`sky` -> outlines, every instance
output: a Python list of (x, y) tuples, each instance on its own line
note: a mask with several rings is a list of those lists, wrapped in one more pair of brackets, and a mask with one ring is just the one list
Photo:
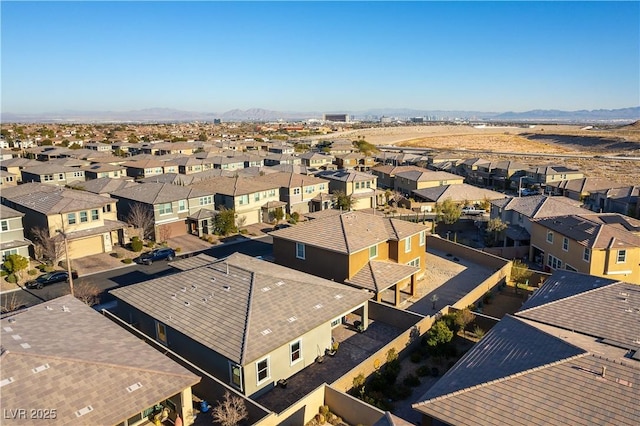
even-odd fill
[(1, 1), (1, 112), (30, 113), (73, 111), (125, 111), (152, 108), (221, 113), (233, 109), (261, 108), (278, 111), (319, 112), (358, 111), (380, 108), (406, 108), (426, 110), (501, 112), (540, 109), (578, 110), (626, 108), (640, 105), (640, 2), (550, 2), (419, 1), (407, 2), (269, 2), (200, 1), (196, 2), (33, 2)]

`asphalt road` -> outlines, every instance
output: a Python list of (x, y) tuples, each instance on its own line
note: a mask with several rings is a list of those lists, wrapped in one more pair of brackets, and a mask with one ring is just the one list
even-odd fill
[[(177, 272), (164, 261), (160, 261), (149, 265), (134, 265), (127, 267), (103, 272), (87, 276), (80, 277), (74, 280), (74, 287), (84, 283), (89, 283), (97, 287), (100, 292), (100, 303), (106, 303), (114, 299), (107, 292), (115, 288), (129, 285), (168, 275)], [(18, 306), (22, 305), (33, 306), (69, 293), (69, 284), (62, 282), (47, 286), (42, 289), (25, 289), (0, 295), (0, 305), (4, 307), (10, 305)], [(259, 256), (268, 257), (272, 256), (272, 240), (269, 236), (239, 242), (215, 246), (200, 252), (217, 258), (222, 258), (237, 252), (252, 256)]]

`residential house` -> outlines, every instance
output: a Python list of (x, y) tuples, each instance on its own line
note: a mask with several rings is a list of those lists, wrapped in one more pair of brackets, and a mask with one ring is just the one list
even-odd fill
[(479, 158), (470, 158), (462, 161), (458, 163), (456, 173), (461, 175), (468, 179), (469, 183), (478, 183), (478, 178), (477, 174), (481, 167), (485, 168), (490, 167), (491, 161), (485, 159)]
[(604, 212), (618, 213), (640, 219), (640, 186), (628, 186), (624, 187), (595, 191), (590, 194), (589, 205), (593, 211)]
[(348, 154), (354, 152), (358, 150), (351, 141), (347, 140), (335, 140), (331, 142), (330, 141), (330, 145), (326, 151), (329, 155), (337, 156), (343, 154)]
[(271, 166), (283, 164), (298, 165), (302, 164), (301, 158), (290, 154), (270, 154), (264, 158), (264, 166)]
[(2, 261), (6, 260), (6, 257), (13, 254), (18, 254), (28, 259), (29, 257), (29, 247), (32, 243), (24, 237), (24, 229), (22, 221), (24, 214), (8, 207), (4, 205), (0, 204), (0, 249), (2, 256)]
[(413, 165), (403, 165), (399, 166), (395, 165), (380, 165), (373, 167), (369, 172), (377, 177), (377, 183), (378, 187), (386, 189), (391, 189), (395, 188), (395, 177), (397, 173), (409, 171), (420, 171), (425, 170), (417, 166)]
[(92, 179), (75, 186), (73, 189), (83, 190), (89, 192), (102, 196), (111, 197), (111, 193), (118, 190), (132, 186), (138, 185), (139, 184), (131, 180), (105, 177), (102, 178)]
[(504, 160), (493, 163), (493, 167), (490, 171), (490, 181), (487, 183), (491, 186), (508, 189), (515, 185), (515, 181), (519, 183), (519, 177), (525, 176), (529, 167), (521, 163), (514, 161)]
[(22, 182), (38, 182), (50, 185), (57, 185), (62, 186), (85, 181), (85, 175), (83, 170), (75, 167), (62, 166), (53, 164), (48, 164), (48, 162), (43, 162), (37, 166), (25, 168), (21, 170), (21, 178)]
[(588, 204), (589, 198), (592, 193), (597, 191), (620, 187), (621, 184), (606, 178), (602, 178), (584, 177), (584, 178), (565, 180), (558, 182), (549, 183), (546, 188), (546, 192), (551, 193), (549, 194), (562, 196)]
[(461, 184), (464, 183), (464, 178), (460, 176), (445, 172), (424, 169), (420, 170), (405, 171), (396, 173), (394, 184), (394, 190), (406, 195), (407, 196), (415, 190), (440, 186)]
[(184, 235), (190, 233), (200, 236), (213, 233), (213, 220), (216, 214), (214, 202), (214, 190), (205, 187), (195, 188), (164, 183), (148, 182), (114, 191), (110, 195), (117, 200), (119, 217), (125, 221), (134, 209), (143, 208), (153, 214), (154, 240), (159, 241), (165, 241), (169, 238)]
[(329, 170), (316, 173), (316, 176), (325, 179), (329, 181), (329, 190), (331, 194), (335, 194), (339, 192), (351, 197), (353, 201), (352, 209), (357, 210), (375, 208), (385, 196), (376, 192), (377, 182), (377, 177), (373, 174), (343, 169), (344, 170), (332, 171)]
[(284, 142), (273, 142), (268, 145), (268, 152), (278, 154), (282, 154), (293, 155), (295, 151), (295, 148), (293, 144)]
[(183, 186), (220, 176), (233, 177), (236, 172), (219, 169), (208, 169), (210, 170), (190, 174), (170, 173), (164, 173), (166, 174), (152, 176), (138, 180), (139, 183), (148, 183), (152, 182), (161, 183), (169, 183)]
[(417, 280), (421, 279), (425, 272), (426, 248), (426, 226), (396, 219), (355, 211), (318, 218), (270, 233), (273, 239), (273, 250), (276, 263), (321, 277), (372, 291), (376, 294), (377, 301), (383, 301), (383, 292), (390, 290), (394, 293), (393, 302), (397, 307), (401, 301), (401, 292), (406, 292), (410, 295), (416, 295)]
[(512, 426), (536, 423), (552, 426), (608, 424), (634, 426), (640, 414), (640, 386), (640, 369), (638, 365), (638, 327), (620, 326), (637, 322), (639, 314), (633, 307), (640, 306), (640, 293), (634, 284), (566, 271), (558, 271), (545, 281), (514, 316), (507, 315), (477, 343), (412, 406), (422, 416), (421, 425), (453, 425), (472, 424), (480, 426), (493, 426), (497, 424)]
[(85, 179), (89, 180), (101, 178), (117, 178), (126, 177), (126, 168), (122, 166), (106, 163), (96, 163), (88, 166), (82, 167), (81, 170), (84, 171)]
[[(116, 243), (120, 245), (126, 243), (124, 230), (128, 225), (117, 220), (117, 213), (115, 200), (84, 191), (68, 189), (39, 183), (26, 183), (15, 187), (4, 189), (0, 195), (3, 204), (24, 214), (23, 221), (28, 237), (38, 243), (34, 237), (37, 229), (42, 229), (47, 237), (59, 242), (65, 237), (68, 242), (68, 258), (74, 259), (101, 253), (110, 253)], [(60, 252), (61, 257), (67, 256)]]
[(117, 315), (157, 341), (245, 395), (256, 397), (274, 388), (280, 380), (285, 380), (307, 367), (313, 368), (314, 361), (332, 345), (332, 329), (339, 326), (345, 316), (352, 313), (360, 316), (363, 324), (367, 325), (369, 293), (235, 252), (225, 259), (215, 259), (203, 254), (172, 263), (183, 272), (110, 291), (118, 302)]
[(547, 165), (547, 166), (534, 167), (527, 171), (525, 183), (532, 185), (538, 185), (542, 187), (552, 183), (565, 180), (580, 179), (584, 177), (583, 173), (581, 171), (564, 166)]
[(415, 164), (418, 161), (423, 160), (426, 162), (428, 160), (419, 155), (404, 153), (400, 153), (385, 151), (380, 151), (375, 154), (375, 161), (384, 165), (398, 166)]
[(178, 166), (178, 173), (183, 174), (188, 174), (197, 173), (208, 170), (214, 169), (214, 161), (211, 159), (199, 159), (192, 157), (182, 157), (171, 161), (173, 165), (174, 164)]
[(224, 170), (230, 170), (230, 171), (243, 169), (245, 166), (245, 159), (241, 156), (218, 156), (209, 159), (214, 163), (214, 168)]
[(505, 198), (505, 194), (487, 189), (477, 187), (463, 183), (464, 184), (447, 185), (415, 190), (409, 195), (417, 201), (422, 201), (428, 203), (424, 206), (423, 211), (435, 211), (435, 203), (441, 203), (448, 199), (462, 206), (477, 206), (486, 201), (497, 200)]
[(310, 151), (299, 155), (302, 161), (302, 165), (307, 166), (305, 167), (320, 169), (334, 163), (335, 157), (327, 154)]
[(546, 271), (563, 269), (607, 278), (616, 277), (635, 284), (640, 284), (640, 221), (615, 213), (591, 214), (563, 216), (534, 220), (532, 225), (530, 259), (544, 259), (544, 267)]
[(11, 186), (17, 186), (18, 176), (5, 170), (0, 170), (0, 188), (5, 188)]
[(192, 142), (163, 142), (154, 145), (154, 153), (157, 155), (174, 155), (179, 154), (191, 156), (199, 147), (198, 145)]
[[(498, 218), (509, 226), (505, 232), (503, 243), (504, 247), (529, 246), (532, 232), (531, 220), (560, 216), (586, 214), (592, 213), (590, 211), (580, 207), (580, 203), (564, 197), (551, 197), (543, 195), (524, 197), (509, 197), (491, 201), (490, 219)], [(537, 263), (542, 265), (543, 258), (534, 259)]]
[(84, 144), (84, 148), (96, 151), (108, 152), (112, 152), (113, 148), (111, 144), (109, 144), (98, 142), (91, 142)]
[(193, 424), (193, 400), (191, 387), (200, 382), (200, 378), (147, 344), (72, 296), (68, 295), (51, 300), (1, 319), (2, 353), (0, 357), (2, 396), (4, 411), (3, 424), (32, 424), (39, 421), (57, 424), (116, 425), (131, 426), (148, 423), (166, 407), (168, 411), (168, 420), (175, 422), (178, 415), (185, 426)]
[(167, 168), (165, 168), (165, 162), (159, 160), (153, 159), (151, 160), (137, 160), (124, 162), (122, 164), (126, 169), (127, 176), (138, 179), (145, 178), (151, 176), (160, 175), (164, 173), (178, 173), (178, 165), (171, 165)]
[(234, 210), (237, 218), (236, 222), (239, 227), (263, 222), (267, 223), (274, 220), (275, 211), (286, 206), (285, 202), (280, 201), (280, 188), (278, 184), (259, 181), (253, 178), (237, 177), (224, 177), (223, 176), (192, 184), (191, 187), (209, 190), (215, 194), (215, 206), (217, 210), (226, 209)]
[(358, 152), (351, 152), (346, 154), (340, 154), (335, 156), (335, 162), (339, 169), (355, 169), (360, 165), (360, 161), (364, 159), (364, 155)]
[(329, 181), (313, 176), (308, 176), (295, 173), (277, 172), (255, 177), (257, 181), (280, 186), (280, 201), (286, 202), (286, 212), (290, 214), (295, 213), (303, 214), (318, 210), (322, 210), (323, 204), (317, 201), (329, 195)]

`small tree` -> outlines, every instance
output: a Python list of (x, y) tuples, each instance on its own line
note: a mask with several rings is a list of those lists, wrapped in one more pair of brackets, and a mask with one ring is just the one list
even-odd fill
[(31, 235), (35, 245), (36, 257), (40, 259), (44, 258), (53, 265), (57, 265), (58, 261), (63, 257), (64, 251), (64, 242), (61, 236), (51, 237), (48, 228), (36, 227), (31, 230)]
[(29, 267), (29, 260), (25, 257), (18, 254), (12, 254), (8, 256), (3, 264), (4, 269), (10, 274), (14, 274), (18, 278), (21, 271), (25, 269)]
[(499, 217), (495, 217), (497, 218), (490, 219), (487, 224), (487, 231), (493, 234), (493, 244), (497, 243), (500, 233), (506, 229), (507, 229), (508, 225), (503, 222)]
[(235, 426), (248, 417), (248, 412), (245, 404), (241, 397), (233, 395), (228, 391), (225, 392), (223, 400), (219, 402), (217, 406), (212, 409), (212, 415), (214, 422), (222, 425), (223, 426)]
[(437, 348), (450, 342), (453, 338), (453, 332), (449, 329), (444, 321), (438, 319), (433, 325), (427, 332), (425, 341), (429, 347)]
[(90, 282), (84, 282), (84, 281), (74, 286), (74, 296), (79, 300), (89, 306), (96, 305), (100, 300), (99, 296), (100, 294), (100, 289), (94, 284)]
[(342, 191), (335, 191), (334, 195), (336, 202), (337, 207), (342, 210), (349, 211), (352, 209), (355, 202), (351, 195), (346, 195), (346, 193)]
[(464, 309), (459, 311), (458, 310), (455, 320), (456, 323), (462, 331), (464, 336), (466, 334), (466, 326), (475, 320), (475, 315), (467, 308)]
[(519, 260), (514, 260), (512, 264), (511, 273), (511, 278), (515, 285), (516, 292), (517, 294), (519, 286), (526, 283), (531, 276), (532, 272), (525, 263)]
[(273, 215), (276, 222), (277, 223), (278, 223), (283, 219), (285, 215), (283, 210), (282, 207), (279, 207), (274, 210)]
[(436, 213), (438, 220), (442, 221), (446, 224), (453, 224), (458, 221), (461, 215), (461, 210), (458, 205), (449, 198), (448, 198), (440, 204), (436, 203)]
[(222, 207), (214, 219), (213, 227), (214, 229), (214, 233), (218, 235), (222, 235), (226, 236), (237, 231), (235, 223), (235, 212), (233, 209), (229, 209)]
[(153, 211), (141, 203), (134, 203), (128, 213), (125, 219), (127, 223), (128, 223), (138, 230), (140, 239), (148, 238), (152, 233), (155, 221)]

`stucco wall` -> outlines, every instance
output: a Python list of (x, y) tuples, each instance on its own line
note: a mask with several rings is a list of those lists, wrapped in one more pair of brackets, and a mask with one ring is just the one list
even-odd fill
[[(349, 277), (349, 260), (348, 255), (319, 249), (308, 245), (305, 246), (305, 260), (296, 258), (296, 242), (273, 237), (273, 251), (275, 259), (275, 263), (328, 279), (331, 279), (337, 282), (341, 282)], [(326, 266), (331, 264), (331, 268)]]

